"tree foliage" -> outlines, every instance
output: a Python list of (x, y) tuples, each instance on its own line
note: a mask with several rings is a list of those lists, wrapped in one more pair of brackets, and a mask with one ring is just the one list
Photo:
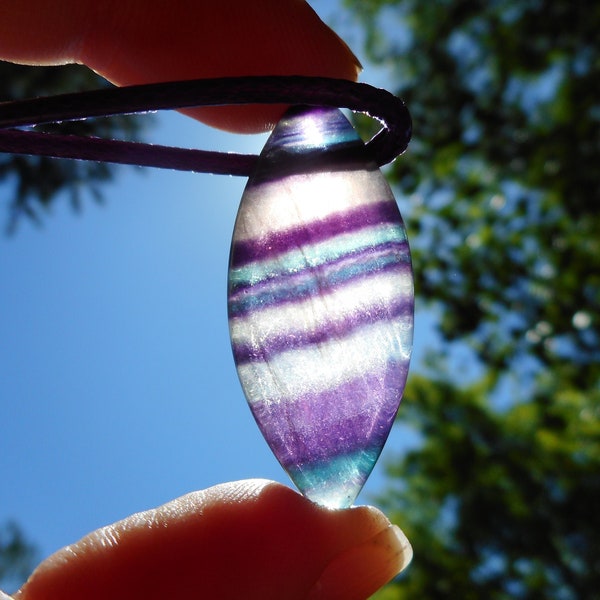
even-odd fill
[[(512, 598), (587, 599), (600, 597), (600, 525), (597, 508), (600, 504), (600, 193), (600, 45), (600, 5), (544, 0), (502, 0), (487, 2), (460, 0), (345, 0), (364, 29), (368, 58), (388, 70), (391, 88), (406, 101), (414, 120), (414, 136), (407, 153), (393, 164), (388, 175), (408, 205), (405, 216), (412, 246), (417, 298), (435, 308), (444, 347), (417, 375), (412, 374), (399, 419), (410, 422), (420, 434), (421, 444), (389, 466), (389, 486), (380, 501), (405, 530), (415, 546), (415, 560), (405, 576), (381, 594), (380, 598)], [(467, 343), (474, 352), (476, 377), (466, 380), (452, 366), (452, 349)]]
[(8, 591), (12, 591), (18, 588), (26, 579), (32, 571), (36, 561), (37, 555), (37, 551), (34, 545), (26, 539), (22, 531), (17, 524), (10, 520), (0, 524), (0, 589), (4, 589)]
[(412, 376), (401, 418), (412, 423), (423, 435), (423, 444), (387, 468), (391, 483), (380, 504), (402, 526), (415, 548), (415, 559), (391, 598), (530, 599), (594, 598), (600, 584), (600, 515), (597, 509), (600, 494), (599, 460), (600, 454), (600, 390), (591, 399), (583, 392), (562, 388), (560, 380), (549, 375), (536, 387), (535, 396), (500, 412), (489, 409), (490, 380), (486, 378), (467, 386), (458, 386), (446, 377)]
[[(7, 230), (14, 231), (21, 219), (27, 218), (40, 223), (44, 214), (61, 193), (67, 193), (73, 208), (80, 208), (83, 197), (89, 195), (97, 201), (102, 200), (101, 187), (114, 176), (115, 166), (104, 163), (55, 159), (42, 157), (6, 154), (0, 154), (0, 183), (5, 183), (0, 201), (7, 212)], [(0, 61), (0, 101), (16, 100), (98, 88), (107, 86), (108, 82), (85, 67), (74, 65), (55, 67), (32, 67), (16, 65)], [(93, 119), (64, 123), (38, 126), (35, 130), (40, 131), (108, 138), (137, 139), (142, 129), (142, 121), (132, 116), (118, 116), (104, 119)]]
[(412, 238), (419, 296), (443, 305), (442, 333), (449, 339), (471, 338), (482, 358), (491, 365), (504, 368), (527, 353), (546, 363), (574, 357), (583, 365), (599, 361), (600, 277), (600, 221), (597, 216), (600, 187), (600, 104), (598, 94), (600, 63), (597, 34), (600, 23), (600, 5), (587, 6), (562, 0), (508, 0), (493, 2), (443, 0), (420, 2), (413, 0), (354, 0), (349, 3), (367, 29), (367, 51), (372, 60), (388, 67), (396, 92), (405, 99), (414, 120), (414, 136), (407, 154), (395, 163), (391, 176), (402, 193), (412, 199), (411, 211), (406, 215)]

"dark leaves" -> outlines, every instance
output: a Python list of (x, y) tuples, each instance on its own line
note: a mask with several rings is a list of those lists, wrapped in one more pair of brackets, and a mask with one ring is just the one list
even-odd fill
[[(390, 77), (414, 117), (414, 138), (407, 152), (392, 165), (391, 179), (409, 205), (404, 211), (413, 254), (417, 297), (434, 307), (443, 343), (422, 366), (425, 375), (411, 375), (399, 419), (415, 428), (419, 442), (389, 466), (389, 486), (380, 501), (413, 542), (416, 559), (398, 584), (382, 594), (381, 599), (428, 598), (589, 600), (600, 596), (600, 511), (600, 293), (600, 104), (598, 97), (600, 5), (529, 0), (476, 1), (346, 0), (367, 30), (367, 50), (371, 58), (389, 68)], [(455, 349), (470, 346), (470, 376), (457, 369)]]
[[(10, 233), (15, 232), (23, 217), (39, 225), (58, 198), (65, 198), (75, 210), (80, 210), (85, 199), (89, 197), (97, 201), (102, 199), (101, 189), (103, 185), (114, 177), (116, 166), (82, 161), (63, 160), (21, 155), (0, 154), (0, 181), (5, 183), (0, 200), (7, 209), (6, 229)], [(0, 99), (4, 101), (94, 89), (109, 85), (105, 80), (83, 67), (72, 65), (61, 67), (27, 67), (0, 62)], [(138, 118), (126, 115), (102, 119), (91, 119), (36, 127), (37, 131), (107, 138), (130, 139), (138, 138), (148, 117)]]
[(21, 529), (12, 521), (7, 521), (0, 525), (0, 588), (10, 591), (15, 590), (25, 581), (33, 569), (37, 558), (37, 553), (36, 549), (25, 537)]

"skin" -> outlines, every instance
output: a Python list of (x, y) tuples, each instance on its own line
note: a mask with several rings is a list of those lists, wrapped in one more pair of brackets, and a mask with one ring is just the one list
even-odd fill
[[(263, 480), (249, 480), (224, 484), (185, 496), (153, 510), (132, 516), (94, 532), (43, 561), (15, 598), (22, 600), (148, 600), (170, 598), (360, 600), (368, 597), (403, 569), (413, 554), (403, 533), (373, 506), (333, 511), (318, 506), (283, 485)], [(0, 59), (34, 65), (52, 65), (73, 62), (85, 64), (118, 85), (204, 77), (281, 74), (316, 75), (356, 80), (360, 65), (346, 45), (322, 22), (303, 0), (218, 0), (183, 0), (150, 3), (145, 0), (0, 0)], [(271, 128), (286, 107), (256, 106), (191, 110), (189, 115), (213, 126), (236, 132), (257, 132)], [(0, 600), (10, 598), (0, 591)]]
[(302, 600), (360, 600), (366, 598), (399, 572), (410, 559), (411, 551), (407, 539), (374, 507), (359, 507), (334, 511), (317, 506), (283, 485), (263, 480), (246, 480), (221, 485), (187, 495), (156, 509), (135, 515), (92, 533), (73, 545), (61, 550), (42, 563), (15, 598), (19, 600), (108, 600), (191, 598)]
[[(52, 65), (72, 62), (85, 64), (117, 85), (126, 85), (184, 79), (250, 75), (303, 75), (324, 76), (356, 80), (360, 67), (358, 61), (343, 41), (319, 19), (315, 12), (302, 0), (263, 0), (250, 2), (237, 0), (187, 0), (148, 2), (144, 0), (62, 0), (51, 2), (44, 0), (2, 0), (0, 4), (0, 57), (10, 61), (35, 65)], [(246, 107), (198, 109), (188, 113), (212, 126), (235, 132), (256, 132), (272, 129), (285, 107)]]

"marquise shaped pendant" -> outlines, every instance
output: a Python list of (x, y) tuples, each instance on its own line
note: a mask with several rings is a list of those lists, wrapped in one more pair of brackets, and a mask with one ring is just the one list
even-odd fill
[(365, 147), (352, 126), (337, 108), (292, 108), (277, 125), (266, 144), (244, 191), (233, 234), (228, 283), (228, 308), (231, 339), (237, 371), (250, 408), (270, 448), (301, 492), (313, 501), (333, 508), (351, 506), (372, 470), (388, 436), (404, 390), (412, 347), (414, 298), (411, 261), (405, 228), (393, 194), (376, 164), (367, 156)]

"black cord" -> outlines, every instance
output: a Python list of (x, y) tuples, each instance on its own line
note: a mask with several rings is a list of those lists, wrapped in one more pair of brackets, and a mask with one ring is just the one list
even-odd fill
[(388, 164), (406, 149), (411, 135), (411, 118), (403, 102), (389, 92), (366, 84), (337, 79), (295, 76), (262, 76), (191, 80), (111, 88), (10, 102), (0, 103), (0, 151), (7, 152), (167, 168), (190, 171), (247, 176), (253, 171), (258, 156), (186, 149), (132, 142), (43, 133), (11, 128), (32, 126), (37, 124), (160, 110), (208, 106), (255, 104), (297, 104), (346, 108), (365, 113), (383, 123), (383, 128), (366, 144), (378, 165)]

